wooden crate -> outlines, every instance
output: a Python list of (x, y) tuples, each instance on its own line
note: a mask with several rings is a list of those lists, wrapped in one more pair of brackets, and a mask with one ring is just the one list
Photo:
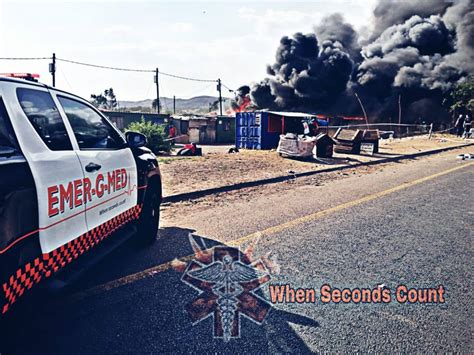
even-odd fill
[(328, 158), (332, 157), (334, 144), (336, 143), (329, 135), (325, 133), (320, 133), (316, 138), (316, 155), (317, 157)]
[(362, 140), (362, 136), (363, 132), (360, 130), (354, 130), (339, 128), (333, 137), (336, 142), (334, 149), (334, 151), (338, 153), (355, 154), (360, 154), (360, 144)]
[(363, 131), (362, 139), (362, 143), (369, 143), (374, 144), (374, 153), (378, 153), (379, 149), (379, 144), (380, 134), (378, 129), (367, 129)]

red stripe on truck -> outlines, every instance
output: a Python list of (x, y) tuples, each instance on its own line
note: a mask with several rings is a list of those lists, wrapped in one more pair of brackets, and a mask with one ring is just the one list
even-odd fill
[[(76, 213), (70, 216), (55, 222), (51, 224), (46, 226), (30, 232), (16, 239), (11, 243), (4, 248), (0, 250), (0, 255), (4, 253), (10, 249), (15, 245), (28, 237), (32, 236), (41, 231), (46, 230), (61, 223), (71, 219), (101, 205), (119, 197), (125, 194), (130, 195), (136, 187), (134, 187), (129, 191), (125, 191), (118, 195), (108, 199), (89, 207), (82, 211)], [(147, 185), (137, 187), (137, 190), (146, 189)]]
[(128, 223), (139, 218), (142, 209), (141, 205), (137, 205), (88, 232), (60, 247), (48, 253), (42, 255), (18, 269), (15, 273), (9, 276), (2, 286), (3, 296), (1, 311), (4, 315), (10, 308), (24, 293), (42, 280), (50, 277), (68, 264), (93, 247), (97, 245), (113, 233)]

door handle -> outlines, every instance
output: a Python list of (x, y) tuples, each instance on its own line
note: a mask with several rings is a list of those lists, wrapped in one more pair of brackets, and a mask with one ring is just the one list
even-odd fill
[(86, 164), (85, 170), (88, 172), (93, 172), (101, 169), (101, 165), (90, 162), (87, 166)]

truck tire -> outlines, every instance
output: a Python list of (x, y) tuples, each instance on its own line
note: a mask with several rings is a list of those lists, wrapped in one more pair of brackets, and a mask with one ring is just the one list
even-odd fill
[(139, 240), (145, 244), (152, 244), (156, 241), (159, 227), (161, 196), (159, 185), (158, 183), (151, 183), (148, 188), (146, 192), (145, 199), (138, 223), (138, 236)]

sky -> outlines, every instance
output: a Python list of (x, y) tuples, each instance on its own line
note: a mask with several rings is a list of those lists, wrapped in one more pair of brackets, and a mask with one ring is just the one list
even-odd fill
[[(298, 32), (307, 33), (327, 15), (338, 12), (359, 31), (370, 26), (375, 0), (315, 0), (306, 2), (286, 1), (128, 1), (99, 0), (95, 1), (46, 1), (0, 0), (0, 57), (51, 57), (53, 51), (59, 58), (108, 66), (152, 70), (156, 68), (163, 72), (189, 77), (213, 80), (220, 78), (225, 86), (231, 89), (263, 79), (266, 73), (266, 64), (274, 62), (275, 52), (281, 37)], [(57, 62), (56, 87), (89, 98), (92, 93), (97, 94), (110, 87), (114, 89), (118, 100), (139, 100), (157, 97), (152, 73), (133, 73), (91, 68), (63, 62)], [(217, 95), (216, 83), (185, 81), (160, 75), (160, 96), (186, 98), (202, 95)], [(12, 61), (0, 60), (0, 73), (11, 72), (26, 72), (39, 73), (41, 82), (51, 85), (51, 76), (48, 71), (49, 60), (33, 61)], [(224, 88), (223, 95), (227, 97), (233, 95)]]

